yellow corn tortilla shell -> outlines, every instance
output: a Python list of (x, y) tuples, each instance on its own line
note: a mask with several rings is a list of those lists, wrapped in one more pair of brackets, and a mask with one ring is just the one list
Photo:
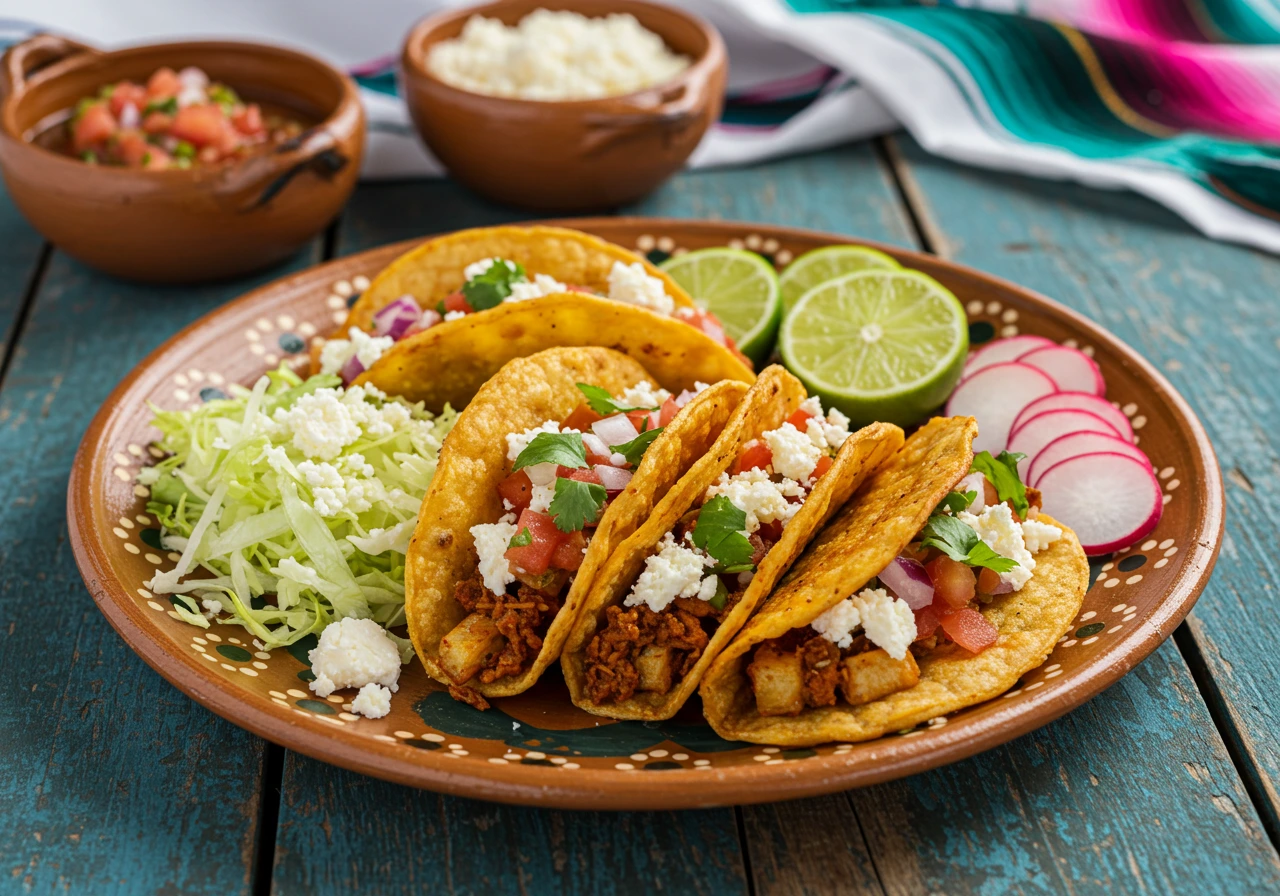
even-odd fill
[(662, 537), (700, 500), (707, 489), (733, 464), (745, 443), (782, 424), (807, 397), (803, 384), (783, 368), (774, 364), (762, 372), (706, 455), (670, 490), (645, 523), (622, 544), (597, 577), (560, 660), (573, 703), (591, 713), (617, 719), (657, 720), (671, 718), (692, 694), (720, 650), (726, 646), (812, 538), (866, 477), (903, 445), (903, 431), (891, 424), (877, 423), (851, 434), (809, 496), (760, 564), (742, 598), (719, 625), (694, 668), (665, 694), (638, 692), (629, 699), (600, 705), (591, 701), (586, 691), (586, 652), (609, 607), (621, 603)]
[(446, 404), (463, 408), (506, 362), (556, 346), (601, 346), (619, 351), (640, 363), (661, 386), (675, 393), (692, 388), (697, 381), (712, 383), (727, 379), (750, 383), (755, 379), (750, 369), (728, 349), (685, 322), (635, 306), (578, 293), (564, 293), (521, 302), (502, 304), (490, 310), (439, 324), (394, 344), (371, 368), (355, 379), (413, 402), (424, 402), (428, 410), (439, 412)]
[[(951, 643), (917, 657), (921, 678), (917, 685), (866, 705), (807, 708), (795, 717), (760, 717), (745, 668), (754, 645), (810, 623), (817, 616), (862, 587), (916, 537), (936, 505), (971, 467), (971, 441), (977, 429), (971, 418), (936, 418), (906, 441), (905, 447), (869, 481), (798, 562), (778, 590), (711, 667), (700, 687), (705, 716), (716, 732), (726, 739), (793, 747), (873, 739), (994, 697), (1009, 689), (1023, 674), (1041, 664), (1077, 616), (1088, 584), (1088, 563), (1076, 536), (1064, 526), (1062, 538), (1036, 556), (1034, 576), (1021, 590), (995, 598), (980, 611), (1000, 632), (997, 643), (976, 656)], [(1060, 526), (1044, 514), (1039, 519)]]
[[(441, 449), (436, 472), (421, 509), (406, 561), (406, 613), (411, 640), (429, 675), (443, 683), (451, 683), (438, 662), (440, 642), (467, 614), (453, 596), (456, 583), (472, 574), (476, 564), (470, 527), (498, 521), (505, 512), (495, 487), (510, 471), (506, 435), (567, 417), (584, 399), (576, 383), (596, 384), (615, 394), (652, 377), (635, 361), (608, 348), (554, 348), (508, 363), (485, 385), (458, 418)], [(597, 570), (701, 453), (723, 426), (747, 388), (743, 383), (729, 381), (713, 385), (690, 401), (648, 449), (626, 489), (611, 503), (590, 541), (586, 555), (532, 665), (524, 674), (487, 684), (470, 683), (486, 697), (510, 696), (528, 689), (558, 656)]]
[(440, 300), (463, 287), (465, 267), (484, 258), (499, 257), (522, 264), (531, 280), (535, 274), (549, 275), (564, 283), (604, 293), (608, 293), (608, 275), (615, 261), (643, 264), (648, 274), (662, 280), (666, 291), (679, 306), (693, 306), (692, 298), (670, 277), (637, 254), (593, 236), (567, 228), (543, 226), (500, 226), (462, 230), (428, 240), (393, 261), (379, 273), (353, 306), (339, 333), (345, 335), (352, 326), (371, 331), (375, 312), (403, 295), (411, 295), (423, 309), (434, 308)]

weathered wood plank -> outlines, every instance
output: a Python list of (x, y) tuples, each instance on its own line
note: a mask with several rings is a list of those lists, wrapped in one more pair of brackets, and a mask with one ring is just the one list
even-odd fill
[[(14, 892), (173, 893), (242, 893), (250, 891), (263, 747), (258, 739), (209, 713), (162, 680), (128, 649), (93, 604), (78, 575), (66, 538), (65, 495), (71, 459), (88, 421), (110, 389), (142, 356), (176, 329), (252, 285), (244, 282), (204, 288), (143, 288), (104, 278), (54, 253), (0, 394), (0, 454), (8, 466), (0, 482), (0, 754), (5, 759), (0, 778), (0, 876)], [(294, 259), (291, 269), (316, 261), (318, 247)], [(283, 267), (256, 279), (262, 281), (286, 272)]]
[(6, 347), (10, 345), (14, 326), (37, 271), (44, 245), (43, 240), (22, 217), (4, 190), (0, 187), (0, 271), (5, 276), (0, 286), (0, 362), (2, 364)]
[[(1274, 614), (1264, 611), (1274, 596), (1278, 570), (1272, 551), (1280, 531), (1280, 472), (1275, 463), (1280, 444), (1265, 424), (1280, 406), (1280, 309), (1273, 298), (1280, 281), (1280, 261), (1259, 253), (1202, 239), (1170, 213), (1141, 198), (966, 169), (932, 159), (908, 142), (903, 149), (909, 174), (925, 199), (919, 215), (945, 254), (1043, 292), (1098, 320), (1157, 364), (1195, 408), (1208, 429), (1228, 481), (1227, 535), (1214, 578), (1195, 610), (1192, 630), (1235, 724), (1229, 734), (1255, 763), (1241, 770), (1270, 800), (1264, 821), (1274, 825), (1280, 757), (1276, 721), (1280, 705), (1272, 684), (1280, 678), (1280, 661), (1265, 646), (1273, 642)], [(1103, 791), (1074, 784), (1074, 798), (1087, 807), (1090, 844), (1124, 843), (1133, 857), (1109, 869), (1115, 886), (1136, 890), (1193, 863), (1215, 873), (1197, 885), (1229, 892), (1228, 881), (1275, 880), (1275, 850), (1252, 834), (1258, 819), (1251, 805), (1238, 799), (1239, 787), (1208, 716), (1182, 694), (1188, 690), (1186, 664), (1168, 644), (1138, 675), (1130, 675), (1094, 704), (1051, 729), (1055, 736), (1026, 738), (1009, 748), (1023, 751), (1018, 768), (1060, 761), (1066, 768), (1095, 753), (1095, 745), (1114, 738), (1124, 714), (1099, 714), (1094, 707), (1104, 699), (1152, 706), (1143, 727), (1162, 717), (1180, 717), (1185, 728), (1176, 739), (1146, 738), (1140, 748), (1114, 749), (1107, 758), (1124, 772), (1116, 780), (1143, 784)], [(1189, 839), (1136, 834), (1130, 819), (1184, 818)], [(1054, 856), (1072, 855), (1057, 826), (1041, 834)], [(1190, 818), (1213, 818), (1216, 811), (1232, 821), (1198, 833)], [(1031, 790), (1000, 830), (1013, 829)], [(966, 789), (948, 789), (948, 800), (963, 800)], [(1158, 793), (1163, 809), (1146, 802)]]
[(798, 896), (836, 892), (879, 896), (884, 890), (877, 876), (858, 817), (845, 795), (836, 794), (831, 796), (741, 808), (755, 894), (759, 896)]

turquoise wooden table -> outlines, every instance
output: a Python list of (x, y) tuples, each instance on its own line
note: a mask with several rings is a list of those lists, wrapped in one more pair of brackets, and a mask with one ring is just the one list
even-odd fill
[(823, 798), (764, 806), (674, 813), (596, 814), (512, 808), (411, 790), (332, 768), (269, 744), (217, 718), (175, 690), (133, 655), (98, 612), (78, 576), (67, 541), (64, 500), (71, 457), (91, 416), (118, 379), (177, 328), (256, 284), (327, 258), (435, 231), (516, 219), (520, 215), (479, 201), (448, 182), (365, 185), (330, 231), (286, 265), (256, 278), (200, 288), (143, 288), (101, 277), (41, 242), (6, 200), (0, 200), (0, 455), (6, 468), (0, 478), (0, 893), (477, 893), (919, 893), (1280, 893), (1280, 614), (1276, 610), (1280, 516), (1280, 259), (1204, 240), (1169, 213), (1139, 198), (968, 170), (930, 159), (909, 142), (891, 139), (748, 169), (683, 175), (626, 213), (741, 219), (823, 229), (926, 249), (1032, 287), (1098, 320), (1157, 365), (1190, 401), (1208, 428), (1227, 480), (1228, 532), (1214, 576), (1193, 614), (1172, 639), (1110, 690), (1057, 722), (984, 755), (914, 778)]

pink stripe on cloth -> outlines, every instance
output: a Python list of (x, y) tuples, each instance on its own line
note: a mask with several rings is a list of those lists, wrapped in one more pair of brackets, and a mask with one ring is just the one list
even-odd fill
[(377, 75), (387, 70), (395, 67), (399, 59), (399, 54), (392, 53), (381, 56), (369, 61), (350, 66), (348, 70), (352, 76), (363, 77)]
[(823, 65), (811, 71), (795, 76), (754, 86), (744, 92), (732, 94), (732, 99), (737, 102), (764, 103), (785, 99), (810, 92), (822, 86), (837, 71), (829, 66)]

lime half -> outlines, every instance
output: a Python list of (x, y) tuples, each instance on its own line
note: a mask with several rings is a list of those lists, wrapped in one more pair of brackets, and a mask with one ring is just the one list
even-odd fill
[(779, 285), (778, 277), (770, 263), (760, 256), (749, 251), (718, 247), (691, 251), (669, 259), (660, 266), (693, 297), (698, 306), (714, 314), (741, 351), (759, 365), (767, 358), (772, 349), (780, 318)]
[(871, 269), (894, 270), (901, 268), (895, 259), (879, 251), (862, 246), (838, 245), (812, 250), (802, 255), (785, 268), (780, 278), (780, 290), (784, 313), (789, 312), (803, 294), (819, 284), (850, 273)]
[(819, 285), (802, 295), (784, 321), (778, 345), (785, 363), (809, 388), (859, 423), (883, 421), (905, 425), (916, 422), (944, 402), (960, 377), (969, 344), (966, 314), (955, 296), (935, 280), (914, 270), (860, 271)]

